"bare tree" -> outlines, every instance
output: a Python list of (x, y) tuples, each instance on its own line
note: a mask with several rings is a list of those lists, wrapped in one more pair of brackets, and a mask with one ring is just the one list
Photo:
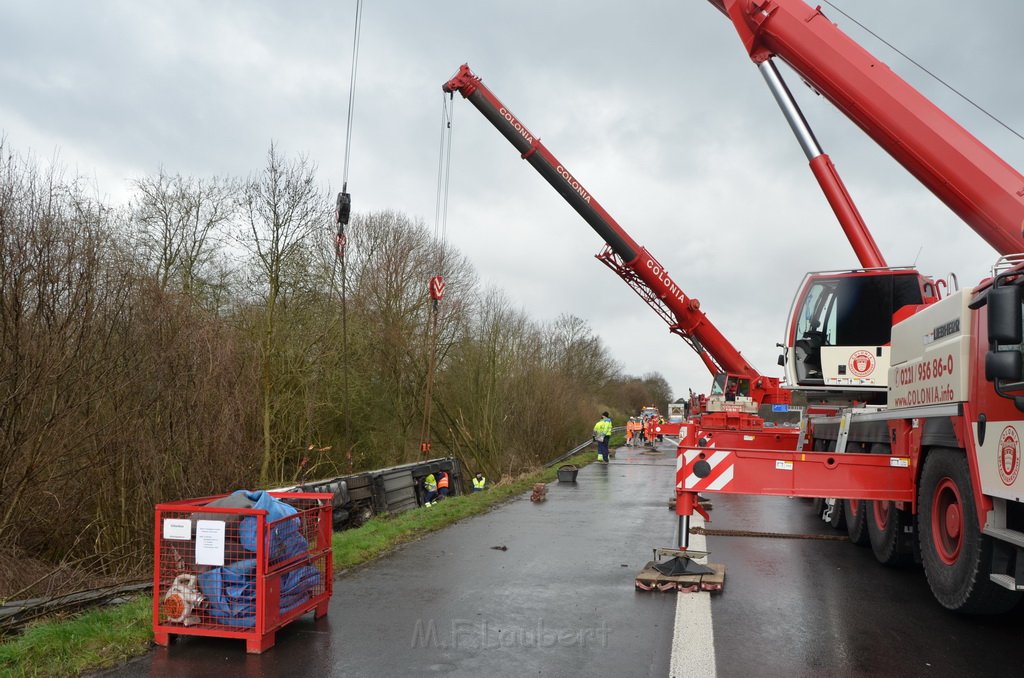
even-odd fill
[(133, 212), (138, 225), (140, 242), (155, 270), (160, 290), (167, 290), (170, 285), (192, 297), (217, 283), (217, 273), (213, 268), (218, 231), (228, 224), (234, 215), (239, 187), (234, 179), (181, 177), (180, 173), (170, 177), (161, 167), (155, 175), (133, 181), (137, 194)]
[(1, 168), (0, 211), (3, 226), (0, 230), (0, 444), (0, 536), (10, 538), (34, 521), (25, 518), (38, 515), (41, 525), (52, 511), (37, 501), (40, 487), (61, 486), (81, 475), (87, 464), (91, 435), (106, 424), (102, 404), (120, 385), (113, 361), (126, 354), (127, 347), (118, 345), (111, 331), (112, 324), (129, 316), (135, 272), (108, 236), (107, 209), (85, 193), (77, 180), (66, 180), (55, 166), (42, 173), (31, 160), (24, 162), (12, 155), (5, 155)]
[(274, 447), (293, 448), (302, 441), (275, 436), (274, 426), (275, 396), (283, 381), (282, 368), (283, 346), (279, 325), (279, 317), (287, 303), (289, 294), (301, 289), (300, 280), (313, 258), (315, 234), (328, 220), (327, 200), (317, 187), (314, 166), (304, 155), (290, 161), (284, 157), (272, 142), (266, 156), (266, 165), (261, 173), (250, 178), (245, 186), (242, 201), (245, 223), (240, 240), (251, 255), (254, 288), (262, 303), (261, 319), (262, 329), (258, 342), (261, 377), (263, 432), (263, 455), (260, 472), (260, 482), (267, 482), (278, 459)]
[(562, 314), (555, 320), (550, 329), (551, 343), (554, 361), (567, 377), (577, 382), (580, 387), (592, 391), (596, 391), (604, 387), (619, 371), (618, 365), (611, 357), (600, 338), (594, 334), (585, 320), (570, 314)]

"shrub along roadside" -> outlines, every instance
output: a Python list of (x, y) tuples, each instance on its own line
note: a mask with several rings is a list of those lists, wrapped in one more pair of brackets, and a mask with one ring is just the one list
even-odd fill
[[(145, 594), (118, 606), (95, 609), (70, 617), (33, 624), (23, 634), (0, 645), (0, 676), (58, 676), (77, 675), (87, 670), (109, 667), (149, 651), (152, 642), (151, 597)], [(482, 513), (529, 490), (535, 483), (555, 481), (557, 468), (550, 468), (523, 475), (513, 480), (500, 482), (481, 492), (450, 498), (427, 509), (409, 511), (393, 516), (378, 516), (359, 528), (334, 534), (332, 543), (335, 572), (369, 562), (397, 546), (417, 539), (468, 517)], [(594, 450), (587, 449), (562, 463), (582, 466), (594, 461)], [(613, 436), (611, 445), (622, 445), (621, 436)]]

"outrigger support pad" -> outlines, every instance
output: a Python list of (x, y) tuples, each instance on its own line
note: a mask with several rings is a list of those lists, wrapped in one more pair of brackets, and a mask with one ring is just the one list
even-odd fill
[[(655, 563), (651, 566), (660, 573), (669, 576), (697, 575), (702, 574), (712, 574), (716, 571), (707, 566), (695, 562), (695, 559), (708, 556), (707, 552), (659, 548), (654, 550)], [(665, 555), (672, 555), (673, 557), (664, 561), (659, 561), (658, 558)]]
[(714, 570), (704, 565), (698, 564), (688, 557), (675, 557), (671, 559), (657, 563), (652, 567), (663, 575), (672, 576), (693, 575), (700, 574), (713, 574)]

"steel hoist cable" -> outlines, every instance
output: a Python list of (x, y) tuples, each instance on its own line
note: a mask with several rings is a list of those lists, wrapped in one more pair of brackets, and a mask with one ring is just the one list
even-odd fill
[(439, 152), (433, 245), (436, 253), (435, 272), (428, 283), (431, 300), (427, 339), (428, 366), (425, 381), (423, 419), (421, 428), (420, 451), (423, 455), (429, 454), (431, 449), (431, 417), (432, 413), (434, 376), (436, 368), (438, 333), (438, 318), (440, 302), (444, 295), (445, 285), (443, 274), (446, 242), (448, 198), (449, 188), (453, 108), (449, 97), (444, 97), (442, 101), (441, 135)]
[(345, 255), (347, 240), (345, 229), (351, 215), (351, 198), (347, 187), (349, 175), (357, 73), (362, 14), (362, 0), (356, 0), (352, 47), (352, 51), (343, 168), (343, 183), (342, 190), (337, 197), (335, 215), (337, 230), (335, 241), (335, 258), (332, 273), (332, 288), (336, 288), (337, 269), (339, 261), (341, 266), (341, 294), (342, 342), (343, 360), (342, 364), (343, 380), (343, 407), (344, 429), (346, 435), (350, 430), (349, 391), (349, 368), (347, 320), (347, 269)]
[(440, 275), (442, 266), (443, 246), (446, 241), (448, 201), (449, 188), (453, 115), (454, 111), (453, 102), (451, 96), (442, 96), (442, 105), (441, 136), (440, 140), (435, 211), (434, 237), (441, 246), (438, 250), (437, 270)]

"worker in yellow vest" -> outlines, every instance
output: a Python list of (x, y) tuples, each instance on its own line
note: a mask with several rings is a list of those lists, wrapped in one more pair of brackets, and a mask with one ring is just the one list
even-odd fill
[(594, 438), (598, 446), (598, 461), (607, 464), (609, 460), (609, 450), (608, 445), (612, 430), (612, 423), (608, 412), (602, 412), (602, 418), (594, 425)]
[(478, 472), (472, 479), (473, 487), (473, 492), (481, 491), (485, 489), (486, 479), (482, 473)]
[(437, 501), (438, 493), (438, 487), (435, 475), (431, 473), (426, 476), (423, 481), (425, 496), (424, 506), (430, 506)]

